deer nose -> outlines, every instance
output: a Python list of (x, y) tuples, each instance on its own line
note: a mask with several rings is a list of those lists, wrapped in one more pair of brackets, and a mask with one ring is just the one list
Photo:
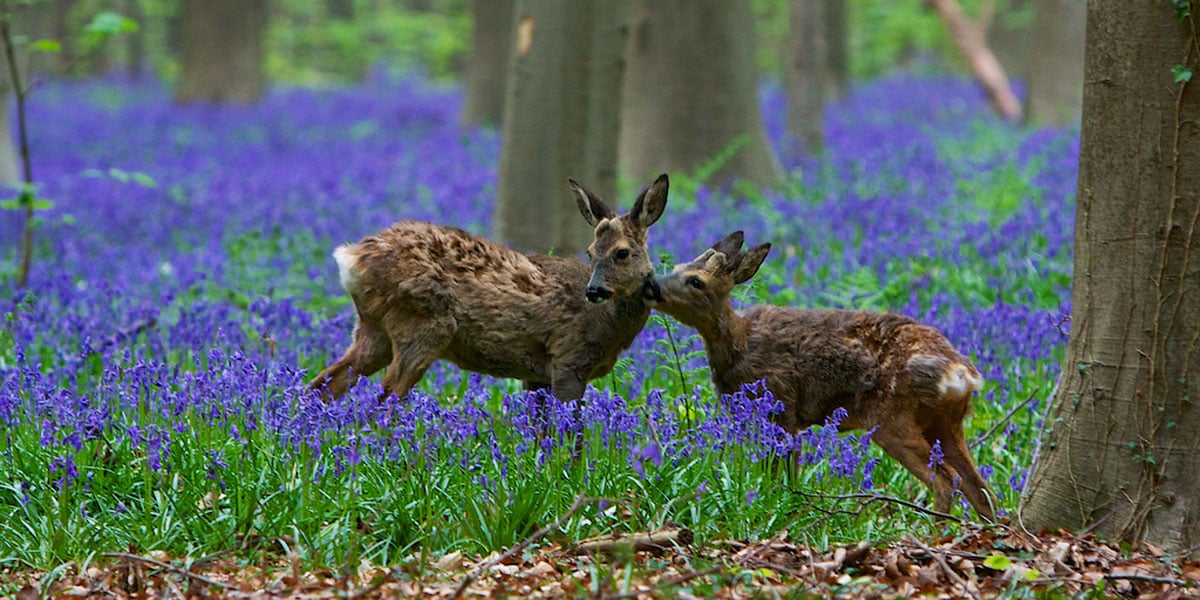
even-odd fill
[(650, 278), (645, 281), (642, 290), (643, 299), (652, 303), (661, 302), (664, 300), (661, 288), (656, 279)]
[(612, 297), (614, 292), (608, 288), (596, 286), (591, 286), (586, 289), (585, 295), (587, 300), (592, 303), (600, 303)]

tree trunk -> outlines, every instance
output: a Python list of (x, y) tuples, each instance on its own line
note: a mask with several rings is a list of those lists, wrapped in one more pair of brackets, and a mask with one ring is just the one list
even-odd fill
[(580, 217), (565, 182), (571, 176), (610, 200), (616, 193), (617, 140), (627, 12), (623, 2), (608, 0), (569, 0), (561, 2), (518, 0), (515, 9), (515, 39), (507, 87), (495, 222), (497, 238), (522, 251), (553, 251), (560, 256), (581, 252), (591, 240), (591, 230)]
[(461, 118), (462, 124), (471, 126), (484, 124), (500, 126), (504, 113), (505, 87), (513, 39), (513, 0), (472, 0), (471, 6), (473, 21), (472, 49), (466, 66), (465, 85), (465, 101)]
[(790, 12), (789, 55), (787, 61), (787, 119), (789, 132), (805, 152), (814, 154), (822, 150), (824, 137), (823, 116), (829, 60), (825, 29), (828, 25), (827, 5), (825, 1), (802, 0), (790, 0)]
[(264, 38), (268, 15), (268, 0), (184, 0), (179, 42), (180, 50), (181, 74), (175, 93), (177, 101), (184, 103), (196, 101), (249, 104), (254, 103), (262, 97), (265, 87), (264, 62)]
[(1034, 10), (1031, 0), (999, 0), (1001, 5), (997, 11), (988, 21), (986, 28), (987, 42), (1008, 76), (1017, 79), (1026, 79), (1030, 73), (1031, 46), (1033, 35), (1032, 14)]
[[(19, 157), (15, 146), (9, 107), (14, 91), (5, 62), (0, 62), (0, 97), (3, 101), (4, 110), (0, 110), (0, 186), (7, 188), (18, 187), (21, 183)], [(6, 60), (2, 48), (0, 48), (0, 61)], [(2, 193), (10, 195), (10, 190), (6, 189)]]
[(783, 172), (768, 143), (760, 111), (753, 38), (753, 14), (748, 2), (721, 0), (634, 0), (631, 36), (626, 54), (627, 68), (620, 141), (621, 165), (638, 181), (664, 171), (691, 172), (736, 148), (715, 175), (719, 183), (737, 176), (759, 186), (777, 183)]
[(143, 73), (146, 56), (146, 36), (145, 32), (147, 24), (144, 13), (141, 9), (141, 4), (139, 0), (126, 0), (127, 16), (139, 24), (138, 30), (127, 34), (126, 59), (126, 73), (132, 79), (140, 79)]
[(1191, 16), (1181, 23), (1171, 2), (1134, 3), (1123, 0), (1091, 0), (1088, 13), (1074, 275), (1072, 329), (1061, 376), (1021, 510), (1022, 524), (1035, 531), (1043, 527), (1093, 528), (1110, 539), (1151, 542), (1171, 554), (1200, 555), (1200, 369), (1200, 257), (1192, 257), (1200, 231), (1200, 77), (1183, 84), (1173, 82), (1172, 68), (1178, 65), (1200, 74), (1200, 46), (1196, 40), (1200, 2), (1190, 0)]
[[(849, 39), (846, 0), (825, 0), (825, 14), (827, 22), (825, 30), (825, 36), (828, 62), (827, 71), (826, 100), (840, 98), (846, 95), (849, 89), (850, 75), (848, 43)], [(792, 0), (793, 4), (798, 0)]]
[(984, 88), (994, 108), (1003, 117), (1011, 121), (1019, 120), (1021, 116), (1021, 105), (1011, 90), (1004, 69), (987, 46), (984, 36), (978, 25), (972, 21), (962, 10), (956, 0), (928, 0), (942, 18), (955, 42), (973, 74)]
[(1080, 115), (1083, 85), (1083, 70), (1087, 0), (1037, 0), (1032, 53), (1033, 65), (1030, 72), (1026, 102), (1026, 119), (1031, 122), (1062, 126), (1077, 123)]

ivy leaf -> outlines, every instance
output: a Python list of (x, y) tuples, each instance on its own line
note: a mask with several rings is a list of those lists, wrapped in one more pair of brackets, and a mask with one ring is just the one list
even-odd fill
[(1012, 560), (1006, 556), (1001, 554), (992, 554), (983, 561), (984, 566), (999, 571), (1006, 571), (1012, 564)]
[(1174, 65), (1171, 70), (1174, 77), (1174, 83), (1184, 83), (1189, 82), (1193, 74), (1191, 70), (1186, 68), (1182, 65)]

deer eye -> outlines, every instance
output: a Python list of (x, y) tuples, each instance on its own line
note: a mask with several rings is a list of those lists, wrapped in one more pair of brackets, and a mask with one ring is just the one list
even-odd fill
[(700, 290), (704, 290), (706, 286), (705, 282), (699, 278), (695, 277), (690, 277), (686, 282), (689, 286), (695, 289)]
[(623, 248), (615, 251), (615, 258), (618, 260), (625, 260), (629, 258), (630, 254), (630, 250)]

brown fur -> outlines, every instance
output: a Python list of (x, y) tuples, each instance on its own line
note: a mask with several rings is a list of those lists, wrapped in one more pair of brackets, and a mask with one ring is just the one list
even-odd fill
[[(523, 380), (527, 388), (549, 388), (559, 400), (579, 399), (588, 381), (607, 374), (644, 325), (650, 311), (639, 291), (653, 273), (646, 246), (646, 229), (662, 215), (669, 184), (665, 174), (644, 191), (629, 214), (617, 216), (600, 200), (572, 181), (571, 186), (584, 217), (594, 224), (610, 223), (609, 227), (598, 227), (592, 267), (577, 259), (520, 253), (462, 229), (406, 220), (355, 244), (341, 247), (334, 253), (358, 315), (352, 344), (343, 357), (316, 376), (309, 387), (322, 390), (327, 397), (341, 397), (359, 376), (368, 376), (387, 366), (383, 382), (385, 394), (406, 395), (435, 360), (448, 360), (467, 370)], [(588, 288), (602, 285), (612, 302), (591, 301)], [(617, 247), (628, 250), (621, 261), (609, 255)]]
[[(698, 330), (703, 339), (717, 390), (724, 394), (737, 392), (742, 384), (763, 379), (776, 398), (784, 403), (785, 410), (776, 420), (792, 433), (821, 422), (840, 406), (850, 413), (841, 424), (842, 430), (877, 428), (871, 439), (935, 492), (935, 509), (949, 511), (956, 482), (979, 515), (991, 519), (990, 491), (974, 466), (964, 439), (962, 421), (969, 413), (971, 395), (980, 388), (980, 376), (976, 368), (935, 329), (897, 314), (839, 310), (807, 310), (758, 304), (738, 315), (728, 299), (734, 285), (752, 277), (770, 250), (769, 243), (741, 252), (742, 234), (738, 231), (669, 275), (658, 277), (645, 291), (657, 309)], [(933, 444), (940, 439), (945, 462), (931, 473), (928, 464)]]

